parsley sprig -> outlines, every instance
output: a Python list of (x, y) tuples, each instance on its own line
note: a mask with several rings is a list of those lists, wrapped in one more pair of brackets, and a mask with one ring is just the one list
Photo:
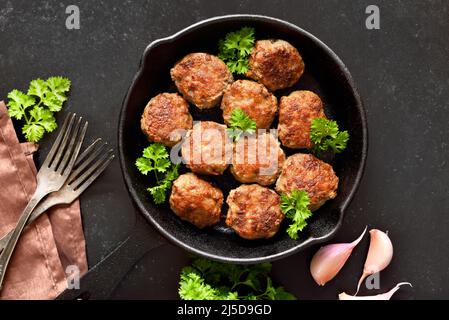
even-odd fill
[(227, 129), (229, 135), (234, 141), (238, 141), (242, 134), (254, 134), (256, 130), (256, 122), (249, 117), (243, 110), (239, 108), (235, 108), (231, 113), (230, 124), (230, 128)]
[(179, 175), (179, 164), (175, 165), (170, 162), (169, 158), (169, 154), (165, 146), (156, 142), (143, 150), (142, 157), (137, 158), (135, 165), (142, 174), (147, 175), (151, 172), (153, 172), (157, 183), (157, 185), (147, 189), (153, 197), (153, 201), (157, 204), (165, 203), (167, 191), (171, 188), (173, 182)]
[(309, 195), (303, 190), (294, 190), (289, 194), (281, 193), (281, 210), (287, 218), (293, 221), (289, 226), (287, 230), (288, 235), (293, 239), (296, 240), (298, 239), (298, 232), (302, 231), (307, 225), (306, 220), (311, 217), (312, 213), (308, 207), (310, 203)]
[(349, 139), (349, 135), (347, 131), (339, 131), (339, 128), (337, 122), (323, 118), (317, 118), (312, 120), (310, 134), (310, 138), (313, 144), (313, 152), (318, 154), (330, 150), (335, 153), (341, 153), (346, 147)]
[(253, 48), (255, 40), (254, 34), (255, 32), (254, 28), (244, 27), (237, 31), (228, 33), (224, 39), (219, 40), (219, 58), (223, 60), (229, 68), (231, 72), (239, 74), (245, 74), (249, 69), (248, 58)]
[(32, 80), (26, 94), (19, 90), (15, 89), (8, 93), (8, 112), (11, 117), (25, 122), (22, 128), (22, 132), (27, 140), (31, 142), (37, 142), (42, 139), (45, 133), (54, 131), (57, 127), (56, 120), (53, 113), (60, 111), (64, 103), (67, 99), (66, 93), (70, 90), (71, 83), (69, 79), (61, 77), (49, 77), (46, 81), (41, 79)]
[(179, 293), (181, 299), (186, 300), (292, 300), (296, 299), (293, 295), (287, 292), (281, 287), (275, 287), (269, 275), (272, 267), (270, 263), (266, 263), (250, 266), (227, 264), (212, 261), (202, 258), (198, 258), (193, 261), (191, 265), (183, 268), (180, 276)]

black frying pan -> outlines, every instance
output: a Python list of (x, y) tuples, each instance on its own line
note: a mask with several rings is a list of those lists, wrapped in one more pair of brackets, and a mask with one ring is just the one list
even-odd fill
[[(364, 167), (367, 154), (367, 125), (363, 106), (348, 70), (336, 54), (317, 38), (296, 26), (278, 19), (254, 15), (229, 15), (206, 20), (195, 24), (170, 37), (154, 41), (144, 51), (139, 70), (132, 83), (125, 98), (120, 116), (118, 138), (120, 161), (124, 179), (131, 197), (144, 218), (148, 221), (169, 241), (195, 254), (219, 261), (237, 263), (257, 263), (279, 259), (297, 252), (310, 245), (328, 240), (336, 233), (342, 223), (344, 213), (358, 187)], [(170, 68), (183, 56), (192, 52), (206, 52), (217, 54), (217, 41), (227, 33), (245, 26), (255, 27), (257, 39), (278, 38), (288, 41), (299, 50), (306, 64), (305, 73), (295, 87), (275, 93), (278, 97), (295, 90), (302, 89), (314, 91), (323, 99), (328, 117), (338, 121), (340, 127), (350, 133), (350, 141), (346, 150), (334, 158), (328, 158), (340, 179), (338, 195), (314, 213), (306, 229), (297, 240), (290, 239), (285, 232), (285, 224), (273, 239), (258, 241), (249, 241), (240, 238), (223, 224), (209, 230), (200, 230), (175, 216), (167, 205), (155, 206), (145, 188), (154, 183), (136, 170), (134, 163), (148, 143), (140, 129), (140, 117), (147, 102), (158, 93), (177, 91), (169, 75)], [(60, 298), (73, 298), (79, 296), (105, 299), (124, 274), (143, 254), (163, 241), (152, 233), (148, 225), (139, 217), (133, 234), (110, 255), (96, 266), (82, 279), (81, 290), (66, 291)], [(223, 122), (220, 107), (201, 111), (192, 105), (190, 110), (195, 120), (208, 120)], [(229, 190), (239, 185), (228, 171), (222, 177), (214, 178), (214, 182), (222, 189), (226, 197)], [(298, 151), (286, 150), (287, 156)]]

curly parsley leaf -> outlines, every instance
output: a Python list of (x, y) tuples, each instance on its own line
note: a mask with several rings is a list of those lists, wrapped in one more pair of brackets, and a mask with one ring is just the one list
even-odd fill
[(180, 165), (178, 164), (174, 165), (173, 164), (166, 174), (164, 180), (164, 181), (166, 184), (170, 184), (168, 188), (170, 188), (173, 181), (177, 179), (179, 176), (179, 169)]
[(238, 141), (242, 134), (254, 134), (256, 130), (256, 122), (249, 117), (241, 108), (237, 108), (232, 111), (230, 121), (230, 128), (227, 129), (229, 135), (234, 141)]
[(57, 95), (52, 92), (47, 92), (42, 100), (43, 104), (48, 107), (50, 111), (55, 112), (61, 111), (63, 103), (66, 100), (62, 100), (56, 96)]
[(179, 175), (179, 164), (177, 165), (172, 165), (162, 181), (159, 181), (159, 183), (157, 186), (151, 187), (147, 189), (151, 194), (155, 203), (157, 204), (161, 204), (165, 202), (166, 200), (167, 191), (171, 188), (173, 181), (176, 180)]
[(204, 283), (204, 279), (197, 274), (192, 272), (188, 272), (183, 270), (181, 274), (181, 278), (179, 292), (181, 299), (186, 300), (214, 300), (217, 296), (217, 291), (209, 285)]
[(272, 300), (297, 300), (297, 298), (292, 294), (286, 291), (285, 290), (283, 287), (278, 287), (274, 290), (276, 291), (274, 297), (276, 297)]
[(225, 62), (232, 73), (242, 74), (246, 73), (249, 69), (248, 58), (254, 46), (255, 39), (254, 35), (255, 31), (254, 28), (244, 27), (237, 31), (228, 33), (224, 39), (219, 40), (219, 52), (218, 56)]
[(135, 163), (137, 167), (142, 174), (146, 175), (150, 172), (155, 171), (162, 173), (166, 172), (166, 170), (170, 167), (171, 163), (168, 159), (169, 155), (164, 145), (156, 143), (144, 149), (142, 157), (138, 158)]
[(165, 184), (161, 184), (156, 186), (147, 188), (147, 191), (152, 195), (154, 203), (157, 204), (161, 204), (165, 202), (166, 198), (166, 186)]
[(24, 117), (26, 120), (26, 109), (34, 105), (35, 104), (35, 100), (33, 97), (29, 96), (18, 90), (14, 89), (14, 90), (8, 93), (8, 112), (11, 117), (20, 120)]
[(45, 92), (45, 96), (43, 99), (43, 103), (48, 106), (50, 110), (56, 112), (61, 110), (63, 104), (67, 99), (66, 93), (70, 90), (71, 83), (67, 78), (59, 77), (52, 77), (46, 80), (46, 84), (49, 91)]
[(251, 266), (247, 266), (221, 263), (202, 258), (195, 258), (191, 265), (183, 268), (181, 273), (179, 287), (179, 294), (182, 300), (269, 300), (288, 300), (296, 298), (281, 287), (274, 287), (269, 274), (271, 270), (271, 263), (265, 263)]
[(337, 122), (323, 118), (317, 118), (312, 120), (310, 134), (310, 138), (313, 144), (313, 152), (316, 153), (326, 152), (326, 151), (330, 150), (335, 153), (341, 153), (346, 147), (349, 139), (349, 135), (347, 131), (339, 131), (339, 128)]
[(142, 157), (141, 157), (136, 160), (135, 164), (138, 169), (142, 174), (146, 175), (150, 172), (153, 171), (152, 161), (149, 159)]
[(70, 79), (59, 77), (51, 77), (46, 80), (40, 79), (31, 80), (27, 94), (17, 90), (11, 91), (8, 95), (8, 112), (11, 117), (16, 119), (25, 121), (22, 131), (28, 141), (33, 142), (37, 142), (44, 136), (45, 132), (52, 132), (58, 127), (53, 113), (61, 110), (63, 104), (67, 99), (66, 94), (70, 89)]
[(42, 107), (35, 106), (30, 112), (30, 116), (32, 117), (31, 122), (35, 122), (43, 127), (47, 132), (51, 132), (55, 130), (57, 127), (56, 120), (54, 117), (54, 113), (49, 110)]
[(38, 78), (39, 79), (33, 80), (30, 83), (30, 85), (27, 94), (31, 96), (36, 96), (40, 99), (43, 99), (48, 91), (46, 81), (43, 80)]
[(69, 91), (71, 86), (71, 83), (69, 79), (62, 77), (51, 77), (46, 80), (47, 84), (51, 90), (55, 94), (62, 99), (66, 98), (65, 93)]
[(293, 239), (298, 239), (298, 232), (302, 231), (307, 225), (306, 221), (312, 214), (309, 208), (310, 200), (308, 194), (303, 190), (293, 190), (289, 195), (285, 193), (281, 194), (281, 210), (287, 218), (293, 221), (289, 226), (287, 230), (288, 235)]
[[(152, 195), (153, 201), (157, 204), (165, 203), (167, 191), (171, 188), (173, 182), (179, 175), (179, 165), (173, 165), (169, 159), (169, 154), (165, 146), (156, 142), (143, 150), (142, 157), (140, 157), (136, 160), (135, 165), (142, 174), (146, 175), (150, 172), (154, 172), (157, 183), (157, 185), (146, 189)], [(162, 179), (158, 174), (165, 174)]]
[[(245, 73), (249, 68), (247, 59), (241, 58), (238, 59), (234, 61), (232, 61), (226, 62), (231, 72), (236, 73)], [(241, 70), (243, 71), (238, 71)]]
[(32, 142), (36, 142), (40, 140), (43, 136), (45, 132), (45, 128), (40, 125), (36, 123), (27, 123), (29, 124), (25, 124), (22, 128), (22, 132), (27, 140), (28, 141)]

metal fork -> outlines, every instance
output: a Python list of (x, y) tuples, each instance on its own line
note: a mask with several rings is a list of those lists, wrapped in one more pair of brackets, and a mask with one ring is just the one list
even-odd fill
[[(56, 205), (63, 204), (70, 204), (82, 194), (92, 183), (106, 168), (114, 158), (113, 152), (112, 148), (105, 152), (108, 143), (101, 143), (102, 139), (97, 139), (79, 156), (69, 177), (60, 190), (51, 193), (35, 207), (26, 225), (28, 225), (39, 217), (48, 209)], [(3, 251), (7, 243), (12, 236), (13, 230), (12, 230), (1, 239), (0, 240), (0, 253)]]
[(76, 118), (76, 114), (69, 114), (65, 120), (61, 130), (37, 175), (37, 186), (34, 193), (19, 219), (4, 250), (0, 255), (0, 290), (1, 290), (8, 265), (14, 251), (16, 245), (29, 218), (37, 204), (48, 194), (61, 188), (69, 176), (77, 157), (87, 129), (87, 121), (82, 126), (82, 117)]

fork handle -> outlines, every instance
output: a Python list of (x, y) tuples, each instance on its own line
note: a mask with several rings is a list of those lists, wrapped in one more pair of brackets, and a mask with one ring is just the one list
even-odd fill
[(0, 290), (2, 289), (5, 276), (8, 265), (10, 260), (12, 256), (17, 243), (27, 222), (31, 215), (34, 209), (40, 201), (46, 194), (38, 189), (37, 188), (35, 192), (25, 208), (22, 213), (15, 228), (14, 228), (10, 238), (6, 245), (4, 250), (0, 255)]
[[(27, 226), (29, 225), (43, 214), (48, 209), (58, 204), (67, 204), (67, 200), (66, 202), (62, 202), (60, 198), (53, 197), (52, 194), (46, 198), (38, 204), (32, 212), (32, 213), (27, 222)], [(0, 239), (0, 254), (4, 250), (8, 242), (12, 236), (14, 229), (10, 231)]]

